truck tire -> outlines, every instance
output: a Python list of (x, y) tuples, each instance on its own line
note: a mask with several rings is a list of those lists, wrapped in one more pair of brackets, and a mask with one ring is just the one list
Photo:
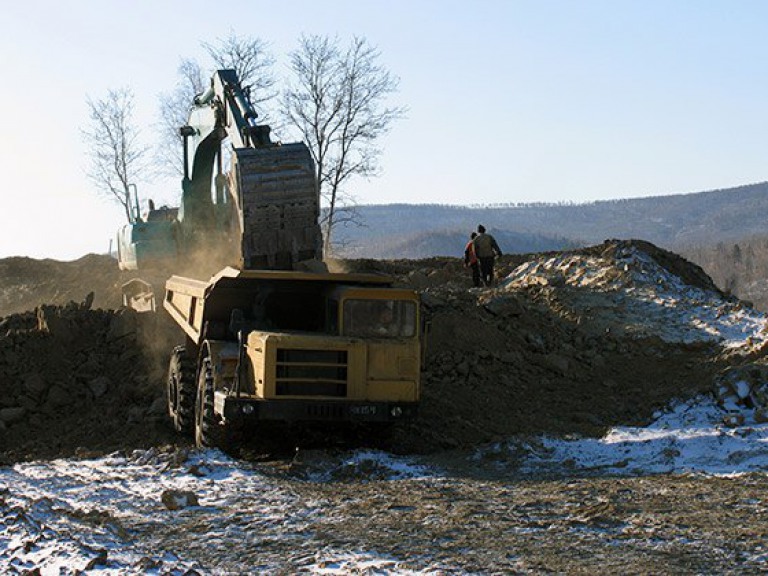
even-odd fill
[(168, 413), (176, 430), (182, 433), (191, 433), (194, 426), (194, 412), (196, 388), (195, 383), (194, 367), (188, 356), (184, 346), (179, 346), (174, 348), (171, 356), (167, 381), (167, 401)]
[(195, 442), (197, 447), (218, 448), (229, 453), (234, 452), (238, 446), (238, 432), (232, 423), (223, 422), (220, 416), (215, 413), (214, 404), (214, 383), (211, 359), (207, 356), (202, 362), (198, 379), (197, 400), (195, 407)]

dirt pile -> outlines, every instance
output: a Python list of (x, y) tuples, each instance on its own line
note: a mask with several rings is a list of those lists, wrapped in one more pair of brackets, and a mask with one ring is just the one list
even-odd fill
[(539, 294), (514, 293), (502, 296), (479, 293), (433, 290), (425, 293), (425, 303), (432, 325), (423, 392), (422, 417), (414, 426), (412, 438), (444, 447), (457, 447), (506, 437), (512, 434), (601, 434), (609, 427), (617, 424), (638, 425), (648, 422), (654, 412), (667, 404), (671, 398), (686, 397), (711, 390), (713, 374), (720, 369), (714, 347), (708, 343), (690, 344), (667, 343), (657, 337), (637, 339), (613, 334), (589, 323), (579, 323), (559, 314), (554, 302)]
[(148, 337), (163, 331), (156, 324), (157, 318), (149, 315), (141, 316), (129, 310), (111, 311), (92, 309), (90, 296), (84, 303), (72, 302), (63, 306), (41, 306), (37, 310), (7, 317), (0, 322), (0, 451), (10, 460), (115, 450), (128, 446), (148, 446), (173, 439), (165, 423), (165, 408), (160, 385), (164, 380), (165, 358), (161, 361)]
[(94, 306), (107, 309), (120, 307), (121, 301), (120, 288), (122, 281), (116, 260), (109, 256), (90, 254), (74, 261), (64, 262), (47, 259), (41, 260), (23, 257), (6, 258), (0, 261), (0, 316), (26, 312), (34, 309), (42, 304), (53, 305), (64, 305), (71, 301), (81, 302), (91, 291), (95, 295)]
[[(643, 424), (671, 400), (713, 390), (715, 378), (726, 366), (760, 358), (766, 342), (759, 339), (724, 356), (723, 349), (729, 345), (728, 318), (742, 331), (747, 312), (738, 301), (726, 299), (701, 269), (679, 257), (643, 242), (609, 241), (602, 245), (568, 253), (504, 256), (497, 267), (500, 283), (493, 289), (470, 289), (470, 276), (459, 259), (439, 258), (417, 261), (351, 261), (331, 263), (335, 269), (389, 273), (401, 284), (421, 291), (425, 315), (430, 325), (420, 418), (396, 430), (390, 449), (402, 452), (424, 452), (472, 446), (518, 434), (600, 434), (615, 424)], [(79, 447), (89, 450), (141, 447), (165, 441), (183, 441), (172, 433), (163, 408), (168, 352), (184, 339), (161, 312), (156, 316), (92, 309), (91, 302), (114, 301), (115, 278), (114, 263), (88, 257), (71, 264), (77, 270), (49, 278), (37, 294), (33, 287), (42, 275), (34, 260), (27, 263), (29, 271), (17, 270), (13, 283), (30, 287), (14, 305), (6, 294), (5, 306), (20, 306), (48, 295), (46, 286), (58, 286), (58, 295), (94, 291), (94, 278), (111, 279), (100, 285), (107, 294), (76, 304), (39, 307), (37, 311), (11, 315), (0, 322), (0, 449), (10, 459), (72, 454)]]

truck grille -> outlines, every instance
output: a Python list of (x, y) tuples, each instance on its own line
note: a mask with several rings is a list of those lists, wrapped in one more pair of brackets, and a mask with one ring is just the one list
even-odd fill
[(277, 350), (276, 379), (276, 395), (281, 396), (313, 396), (346, 397), (347, 391), (348, 353), (344, 350), (323, 350), (289, 349), (282, 348)]

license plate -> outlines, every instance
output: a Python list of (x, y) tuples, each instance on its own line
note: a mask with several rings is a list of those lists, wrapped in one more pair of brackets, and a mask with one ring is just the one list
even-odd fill
[(365, 416), (375, 415), (377, 411), (377, 406), (351, 406), (350, 409), (350, 413), (354, 415)]

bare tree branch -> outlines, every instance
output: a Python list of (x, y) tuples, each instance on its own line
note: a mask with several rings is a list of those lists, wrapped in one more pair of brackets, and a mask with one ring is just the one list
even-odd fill
[(138, 130), (133, 124), (134, 97), (132, 92), (129, 88), (110, 90), (105, 98), (96, 100), (87, 98), (89, 113), (89, 125), (81, 132), (87, 147), (90, 163), (87, 175), (96, 184), (98, 191), (122, 205), (128, 222), (132, 221), (130, 186), (144, 179), (147, 166), (148, 148), (140, 143)]
[(397, 91), (399, 81), (377, 62), (381, 54), (363, 38), (354, 38), (346, 49), (341, 48), (337, 39), (314, 35), (301, 38), (299, 48), (289, 55), (294, 84), (288, 87), (283, 96), (284, 114), (287, 123), (297, 129), (312, 151), (316, 166), (321, 198), (324, 202), (323, 222), (326, 254), (331, 252), (334, 225), (359, 221), (355, 213), (354, 198), (345, 192), (344, 187), (354, 176), (371, 177), (378, 173), (378, 159), (381, 152), (375, 142), (388, 131), (394, 121), (403, 117), (406, 111), (405, 107), (385, 107), (384, 102), (389, 95)]
[(246, 88), (252, 102), (259, 104), (260, 121), (266, 122), (269, 115), (267, 109), (268, 103), (276, 97), (274, 76), (273, 72), (274, 60), (265, 42), (257, 38), (242, 36), (231, 33), (226, 37), (218, 39), (213, 43), (201, 43), (210, 59), (210, 66), (204, 67), (195, 60), (185, 59), (181, 61), (178, 70), (179, 79), (176, 86), (172, 92), (161, 94), (159, 100), (159, 123), (161, 135), (156, 156), (157, 165), (164, 173), (179, 177), (183, 176), (183, 141), (178, 130), (188, 122), (190, 109), (195, 96), (205, 91), (209, 85), (211, 76), (215, 69), (235, 69), (241, 84)]
[(173, 91), (159, 94), (159, 116), (158, 127), (159, 139), (155, 155), (155, 162), (159, 170), (166, 175), (181, 178), (184, 172), (183, 159), (183, 140), (178, 129), (187, 124), (191, 107), (195, 96), (203, 92), (206, 88), (206, 74), (195, 60), (183, 59), (178, 68), (178, 80)]
[(267, 43), (258, 38), (246, 36), (239, 36), (231, 32), (227, 37), (217, 39), (215, 43), (202, 43), (203, 47), (218, 69), (234, 69), (243, 87), (249, 90), (252, 103), (257, 104), (263, 104), (275, 98), (276, 94), (274, 87), (276, 83), (273, 72), (275, 60), (269, 52)]

